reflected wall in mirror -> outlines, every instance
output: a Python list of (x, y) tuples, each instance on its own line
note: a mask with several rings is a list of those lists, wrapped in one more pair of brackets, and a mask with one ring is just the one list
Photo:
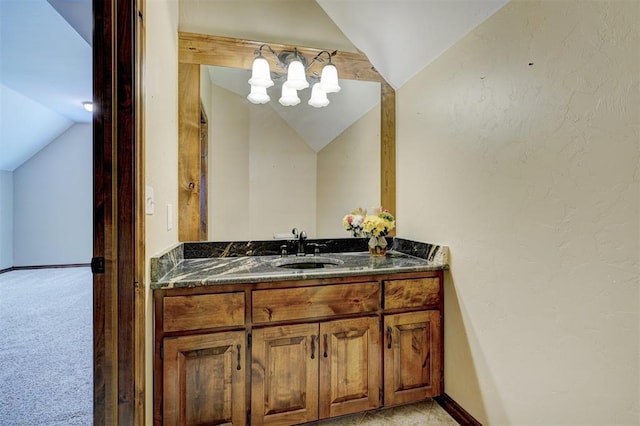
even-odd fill
[[(305, 230), (310, 238), (348, 237), (341, 224), (342, 217), (355, 207), (372, 208), (381, 204), (395, 211), (395, 93), (376, 73), (363, 55), (339, 52), (333, 60), (338, 69), (342, 91), (329, 94), (330, 106), (319, 109), (306, 105), (311, 90), (300, 91), (301, 103), (293, 108), (278, 105), (279, 88), (270, 88), (271, 103), (253, 106), (246, 98), (254, 49), (260, 43), (180, 32), (179, 154), (180, 192), (179, 224), (181, 241), (204, 239), (216, 241), (272, 239), (274, 234), (289, 232), (293, 226)], [(198, 144), (200, 116), (207, 117), (208, 149)], [(209, 169), (206, 183), (199, 180), (201, 168)], [(207, 226), (206, 239), (200, 232), (203, 223)], [(208, 211), (200, 213), (202, 203), (208, 204)], [(202, 152), (208, 150), (208, 157), (201, 158)]]
[(208, 213), (208, 240), (260, 240), (273, 238), (275, 233), (285, 233), (294, 227), (305, 230), (309, 237), (347, 237), (341, 223), (341, 218), (356, 206), (380, 206), (380, 82), (343, 80), (341, 92), (329, 95), (331, 104), (321, 109), (306, 105), (310, 90), (300, 91), (301, 103), (293, 107), (284, 107), (276, 101), (281, 88), (276, 86), (269, 89), (272, 100), (265, 105), (254, 105), (247, 101), (249, 70), (210, 66), (202, 66), (200, 91), (202, 105), (209, 119), (208, 198), (211, 207)]

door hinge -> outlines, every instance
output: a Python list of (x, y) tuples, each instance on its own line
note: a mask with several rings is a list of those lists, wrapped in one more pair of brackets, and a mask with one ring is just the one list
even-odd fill
[(91, 270), (93, 274), (101, 274), (105, 273), (105, 258), (103, 257), (93, 257), (91, 261)]
[(161, 345), (160, 350), (160, 358), (163, 359), (164, 359), (164, 345)]

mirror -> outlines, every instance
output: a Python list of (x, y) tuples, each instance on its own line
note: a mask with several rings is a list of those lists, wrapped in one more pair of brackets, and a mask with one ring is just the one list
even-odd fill
[[(332, 103), (360, 99), (362, 103), (354, 121), (329, 108), (316, 109), (306, 105), (310, 90), (300, 92), (302, 103), (294, 107), (281, 107), (277, 102), (279, 90), (269, 89), (272, 101), (264, 105), (252, 105), (246, 99), (251, 65), (259, 43), (198, 34), (180, 33), (179, 95), (180, 113), (179, 173), (180, 177), (179, 224), (181, 241), (208, 240), (264, 240), (290, 231), (293, 226), (305, 230), (310, 238), (348, 237), (341, 224), (342, 217), (355, 207), (372, 208), (380, 204), (395, 212), (395, 92), (377, 75), (364, 55), (339, 52), (333, 61), (338, 69), (342, 91), (328, 95)], [(199, 143), (202, 119), (206, 121), (208, 147)], [(317, 50), (297, 47), (308, 58)], [(269, 44), (278, 52), (293, 47)], [(200, 176), (207, 169), (208, 178)], [(347, 108), (355, 111), (358, 107), (352, 106)]]
[(324, 108), (314, 108), (306, 104), (310, 90), (300, 91), (301, 103), (293, 107), (284, 107), (277, 102), (281, 89), (281, 83), (269, 89), (271, 101), (263, 105), (254, 105), (247, 101), (249, 70), (202, 65), (200, 90), (202, 107), (207, 118), (208, 138), (208, 178), (205, 187), (209, 206), (207, 219), (209, 240), (264, 240), (289, 231), (294, 227), (305, 231), (311, 237), (347, 237), (340, 221), (355, 206), (380, 206), (380, 82), (341, 80), (341, 92), (329, 95), (331, 104)]

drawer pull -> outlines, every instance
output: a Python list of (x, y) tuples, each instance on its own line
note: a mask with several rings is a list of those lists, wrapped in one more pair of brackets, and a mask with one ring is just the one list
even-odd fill
[(388, 326), (387, 329), (387, 337), (388, 343), (387, 348), (390, 349), (392, 348), (392, 330), (391, 326)]
[(325, 333), (323, 337), (324, 337), (324, 352), (323, 357), (326, 358), (328, 357), (328, 337), (326, 333)]
[(316, 337), (315, 335), (311, 335), (311, 359), (315, 359), (315, 341)]
[(241, 370), (241, 345), (239, 344), (237, 344), (237, 370)]

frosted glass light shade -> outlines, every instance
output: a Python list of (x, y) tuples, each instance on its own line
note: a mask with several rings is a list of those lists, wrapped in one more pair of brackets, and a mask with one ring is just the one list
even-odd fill
[(260, 56), (255, 59), (252, 66), (252, 75), (248, 82), (251, 86), (255, 86), (267, 88), (273, 86), (274, 83), (271, 78), (270, 74), (269, 63), (265, 58)]
[(256, 104), (264, 104), (270, 101), (270, 97), (267, 93), (266, 87), (257, 86), (251, 85), (251, 91), (247, 98), (251, 103)]
[(304, 65), (299, 61), (294, 59), (288, 66), (288, 71), (286, 84), (291, 88), (296, 90), (300, 90), (309, 87), (309, 83), (306, 79)]
[(338, 82), (338, 76), (336, 67), (332, 64), (327, 64), (322, 71), (320, 83), (323, 91), (326, 93), (338, 93), (341, 89)]
[(318, 108), (322, 107), (326, 107), (329, 103), (326, 92), (323, 91), (320, 85), (322, 83), (315, 83), (312, 88), (312, 92), (311, 97), (308, 102), (310, 106)]
[(300, 100), (297, 94), (297, 90), (291, 87), (285, 82), (282, 87), (282, 94), (280, 100), (279, 98), (279, 103), (284, 106), (294, 106), (300, 103)]

